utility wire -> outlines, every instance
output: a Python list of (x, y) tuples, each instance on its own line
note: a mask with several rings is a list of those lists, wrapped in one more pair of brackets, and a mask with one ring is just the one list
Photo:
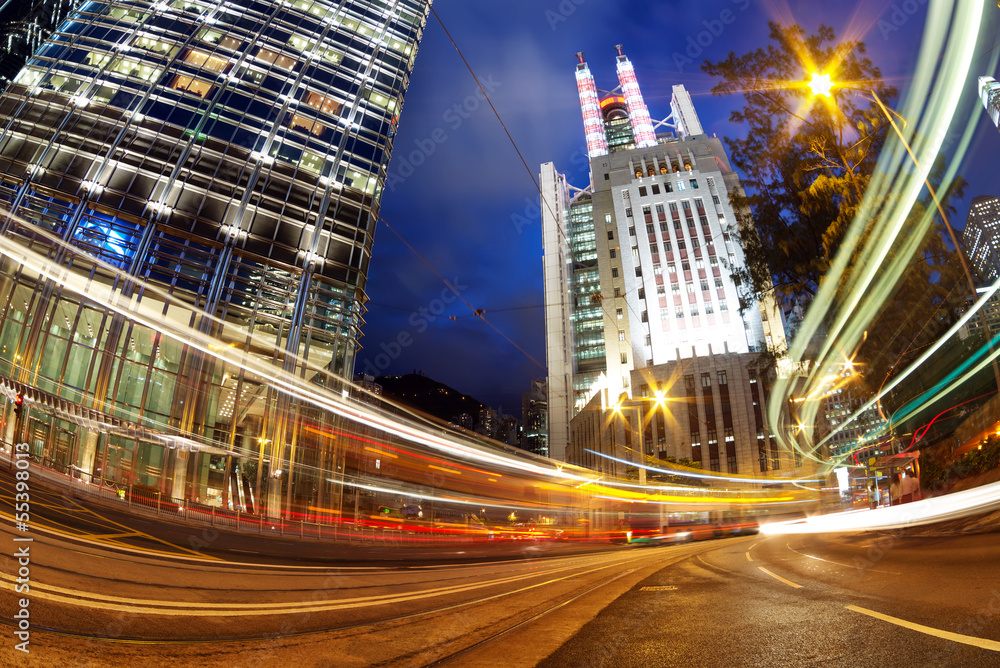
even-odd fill
[[(528, 166), (526, 160), (473, 69), (432, 5), (431, 11), (467, 69), (475, 81), (481, 93), (493, 112), (504, 131), (539, 195), (542, 203), (551, 215), (557, 229), (559, 236), (563, 241), (574, 266), (583, 266), (582, 262), (578, 259), (570, 243), (568, 243), (569, 238), (551, 207), (532, 171)], [(590, 282), (586, 283), (592, 295), (592, 304), (595, 299), (608, 319), (612, 319), (612, 315), (601, 293), (599, 283), (596, 290)], [(641, 322), (641, 317), (626, 299), (624, 304), (635, 317), (637, 322)], [(635, 360), (637, 352), (631, 341), (627, 342)]]
[(414, 253), (421, 261), (426, 266), (443, 282), (445, 286), (455, 294), (458, 299), (468, 306), (473, 315), (476, 315), (492, 329), (522, 353), (529, 359), (541, 368), (545, 370), (545, 366), (539, 362), (530, 354), (484, 317), (485, 310), (477, 309), (463, 297), (461, 293), (441, 274), (380, 215), (378, 220), (383, 223), (396, 237)]

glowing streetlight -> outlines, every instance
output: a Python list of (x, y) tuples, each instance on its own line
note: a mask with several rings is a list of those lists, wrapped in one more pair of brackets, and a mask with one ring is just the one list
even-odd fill
[[(936, 192), (929, 180), (925, 178), (924, 183), (948, 232), (958, 256), (974, 299), (976, 294), (975, 283), (966, 259), (948, 217), (943, 208)], [(881, 100), (873, 89), (863, 88), (857, 88), (840, 84), (840, 87), (847, 88), (870, 94), (888, 121), (916, 167), (920, 170), (920, 164), (909, 143), (904, 136), (892, 115), (895, 113), (903, 122), (904, 128), (906, 123), (904, 118), (895, 112), (891, 112)], [(812, 72), (810, 81), (805, 84), (812, 92), (813, 97), (824, 95), (829, 96), (831, 90), (835, 84), (828, 75)], [(998, 392), (1000, 392), (1000, 365), (994, 357), (992, 365)], [(984, 312), (980, 311), (981, 321), (989, 339), (991, 332)]]
[(815, 72), (811, 74), (811, 78), (807, 85), (811, 91), (813, 96), (825, 96), (829, 97), (833, 86), (832, 78), (827, 74), (821, 74)]

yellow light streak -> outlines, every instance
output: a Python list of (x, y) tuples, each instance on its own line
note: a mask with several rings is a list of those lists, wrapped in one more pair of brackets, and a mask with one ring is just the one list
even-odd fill
[(378, 455), (395, 459), (399, 459), (398, 455), (394, 454), (381, 450), (367, 446), (365, 446), (364, 450), (374, 453)]

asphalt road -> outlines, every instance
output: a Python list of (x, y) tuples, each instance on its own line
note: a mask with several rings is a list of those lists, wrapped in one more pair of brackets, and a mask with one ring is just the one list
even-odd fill
[(1000, 666), (1000, 534), (941, 537), (908, 537), (902, 533), (782, 536), (717, 541), (711, 550), (664, 568), (617, 599), (538, 666), (545, 668), (572, 666), (842, 666), (847, 667)]
[[(30, 600), (30, 654), (15, 651), (11, 612), (0, 648), (0, 665), (57, 666), (468, 666), (509, 667), (624, 666), (1000, 666), (1000, 534), (916, 538), (900, 533), (730, 538), (675, 546), (594, 548), (572, 545), (579, 553), (559, 554), (565, 546), (549, 543), (472, 547), (492, 552), (483, 557), (451, 544), (439, 560), (397, 548), (400, 558), (333, 557), (322, 549), (316, 558), (295, 553), (273, 564), (264, 554), (301, 548), (301, 542), (224, 534), (196, 550), (182, 538), (193, 536), (191, 527), (108, 514), (107, 509), (89, 509), (76, 500), (33, 490), (39, 521), (26, 532), (18, 531), (4, 507), (0, 585), (4, 611), (16, 611), (23, 596)], [(14, 552), (29, 546), (30, 591), (16, 593), (18, 565)], [(227, 542), (230, 538), (258, 548), (253, 562)], [(4, 506), (12, 499), (11, 487), (0, 485)]]

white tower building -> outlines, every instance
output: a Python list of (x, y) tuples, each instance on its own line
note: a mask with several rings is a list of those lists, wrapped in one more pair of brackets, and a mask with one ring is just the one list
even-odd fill
[[(634, 71), (618, 46), (618, 70), (621, 90), (597, 91), (588, 67), (579, 53), (578, 75), (587, 139), (600, 134), (608, 151), (591, 151), (591, 183), (585, 189), (572, 188), (549, 162), (541, 169), (549, 394), (550, 455), (599, 468), (594, 452), (606, 441), (607, 417), (599, 412), (615, 405), (637, 410), (627, 419), (640, 418), (650, 438), (639, 437), (645, 454), (694, 460), (711, 470), (745, 473), (781, 469), (781, 459), (762, 420), (767, 382), (752, 367), (766, 348), (785, 349), (781, 314), (774, 303), (751, 304), (742, 309), (732, 272), (745, 262), (730, 194), (741, 187), (719, 139), (705, 135), (689, 95), (682, 85), (674, 86), (670, 118), (654, 125), (639, 90)], [(604, 132), (598, 133), (592, 117), (595, 90), (603, 116)], [(669, 398), (688, 404), (682, 409), (662, 410)], [(612, 450), (632, 437), (627, 428)], [(659, 397), (659, 409), (641, 402)], [(633, 439), (630, 450), (640, 449)]]

